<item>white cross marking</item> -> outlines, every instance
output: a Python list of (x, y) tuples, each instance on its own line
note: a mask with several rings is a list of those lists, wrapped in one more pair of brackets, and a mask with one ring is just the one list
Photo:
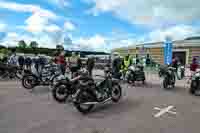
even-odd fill
[(162, 108), (154, 107), (155, 110), (159, 110), (161, 112), (158, 112), (158, 113), (153, 116), (157, 118), (159, 117), (166, 113), (174, 114), (174, 115), (178, 113), (171, 111), (169, 111), (175, 107), (173, 106), (169, 106), (165, 108), (160, 109)]

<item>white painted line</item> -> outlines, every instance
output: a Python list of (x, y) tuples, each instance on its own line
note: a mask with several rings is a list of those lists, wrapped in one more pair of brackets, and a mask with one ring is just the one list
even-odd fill
[[(177, 112), (169, 111), (168, 112), (168, 113), (175, 114), (173, 115), (177, 114)], [(163, 110), (157, 107), (154, 107), (155, 110), (160, 110), (158, 111)]]
[(154, 109), (161, 111), (159, 112), (155, 115), (153, 116), (157, 118), (161, 116), (166, 113), (176, 114), (176, 112), (171, 111), (169, 111), (175, 107), (173, 106), (168, 106), (168, 107), (161, 109), (157, 107), (154, 107)]

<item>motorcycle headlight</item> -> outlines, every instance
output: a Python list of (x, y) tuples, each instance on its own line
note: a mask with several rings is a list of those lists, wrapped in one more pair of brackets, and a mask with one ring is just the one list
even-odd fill
[(200, 73), (197, 73), (196, 72), (195, 77), (200, 77)]

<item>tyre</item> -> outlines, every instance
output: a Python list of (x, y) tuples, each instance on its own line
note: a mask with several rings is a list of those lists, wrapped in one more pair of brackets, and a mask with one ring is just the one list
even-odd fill
[(190, 94), (195, 95), (197, 87), (197, 82), (194, 80), (191, 82), (190, 91), (189, 90)]
[(28, 76), (24, 76), (22, 79), (22, 86), (27, 89), (29, 90), (34, 88), (36, 84), (37, 79), (32, 75), (26, 75)]
[(67, 91), (67, 86), (63, 84), (59, 83), (57, 84), (56, 84), (52, 91), (52, 95), (55, 100), (60, 103), (62, 103), (66, 102), (67, 99), (69, 95)]
[(91, 102), (95, 101), (95, 97), (91, 94), (91, 92), (85, 90), (81, 90), (77, 95), (76, 98), (76, 102), (74, 104), (77, 110), (82, 113), (85, 114), (89, 113), (93, 108), (94, 106), (94, 104), (85, 105), (81, 103)]
[(164, 78), (163, 83), (163, 87), (164, 89), (168, 89), (169, 88), (168, 79), (166, 78)]
[(115, 84), (112, 86), (111, 97), (113, 102), (118, 102), (120, 99), (122, 95), (122, 93), (121, 86), (119, 84)]

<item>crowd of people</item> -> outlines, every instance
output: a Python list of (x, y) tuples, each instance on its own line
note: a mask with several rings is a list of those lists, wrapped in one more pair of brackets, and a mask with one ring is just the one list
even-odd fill
[(60, 51), (56, 52), (54, 56), (49, 59), (43, 56), (41, 56), (37, 53), (35, 53), (33, 57), (30, 57), (23, 55), (16, 56), (16, 51), (17, 50), (13, 49), (9, 58), (3, 60), (2, 62), (11, 65), (18, 66), (22, 69), (26, 69), (31, 70), (33, 66), (39, 74), (44, 67), (44, 66), (50, 64), (57, 64), (60, 68), (61, 71), (64, 76), (65, 74), (67, 69), (71, 71), (72, 75), (73, 78), (74, 74), (74, 73), (81, 69), (81, 68), (85, 66), (87, 69), (90, 75), (92, 76), (92, 71), (94, 68), (95, 64), (95, 60), (93, 57), (89, 57), (87, 60), (86, 64), (83, 64), (79, 54), (74, 52), (71, 53), (73, 54), (69, 57), (66, 57), (64, 51)]
[[(18, 56), (16, 55), (16, 51), (17, 50), (13, 49), (10, 56), (7, 60), (7, 64), (18, 65), (20, 68), (25, 69), (31, 69), (32, 66), (34, 66), (37, 72), (40, 72), (46, 64), (53, 63), (58, 65), (59, 66), (62, 73), (64, 75), (67, 69), (71, 71), (73, 77), (75, 72), (79, 70), (83, 67), (87, 68), (88, 72), (89, 72), (90, 76), (92, 76), (92, 72), (95, 66), (95, 60), (93, 57), (89, 57), (84, 65), (82, 61), (79, 53), (72, 52), (72, 54), (70, 57), (66, 57), (64, 51), (60, 51), (55, 53), (54, 57), (53, 57), (49, 60), (41, 55), (40, 57), (38, 53), (35, 53), (34, 57), (30, 57), (22, 55)], [(110, 59), (108, 66), (112, 68), (113, 74), (114, 77), (119, 79), (122, 75), (122, 77), (126, 76), (124, 75), (128, 68), (132, 65), (140, 66), (138, 65), (144, 66), (148, 68), (152, 67), (152, 63), (153, 61), (151, 58), (149, 54), (148, 53), (144, 59), (139, 58), (138, 54), (136, 54), (135, 58), (134, 58), (128, 54), (123, 58), (120, 58), (120, 55), (117, 53), (113, 53), (114, 58)], [(198, 63), (196, 58), (194, 58), (191, 65), (190, 64), (190, 69), (193, 73), (197, 70), (198, 66)], [(171, 66), (177, 69), (180, 64), (179, 58), (175, 57), (172, 61)]]

